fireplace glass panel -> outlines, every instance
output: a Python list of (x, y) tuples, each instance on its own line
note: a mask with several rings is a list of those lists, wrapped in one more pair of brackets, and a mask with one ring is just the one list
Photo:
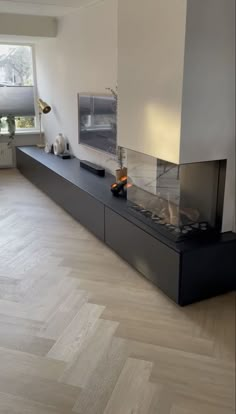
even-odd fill
[(127, 154), (129, 185), (127, 191), (127, 198), (130, 213), (134, 215), (144, 222), (172, 239), (177, 241), (190, 237), (208, 234), (219, 231), (221, 226), (222, 216), (219, 206), (223, 206), (222, 199), (224, 195), (224, 180), (221, 179), (226, 166), (226, 162), (222, 160), (179, 165), (174, 164), (142, 154), (129, 150), (128, 149)]

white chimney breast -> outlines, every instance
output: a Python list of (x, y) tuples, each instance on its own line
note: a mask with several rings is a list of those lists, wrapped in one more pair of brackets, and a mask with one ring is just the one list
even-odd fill
[(119, 92), (118, 115), (118, 145), (161, 159), (178, 164), (223, 159), (227, 159), (227, 170), (223, 230), (228, 231), (233, 229), (233, 221), (235, 193), (235, 0), (150, 0), (146, 1), (128, 0), (119, 0), (118, 23), (118, 88)]
[(127, 148), (169, 161), (178, 163), (180, 155), (180, 142), (182, 95), (183, 85), (185, 38), (186, 24), (187, 0), (150, 0), (146, 1), (128, 0), (119, 0), (118, 23), (118, 83), (119, 97), (118, 120), (118, 144)]

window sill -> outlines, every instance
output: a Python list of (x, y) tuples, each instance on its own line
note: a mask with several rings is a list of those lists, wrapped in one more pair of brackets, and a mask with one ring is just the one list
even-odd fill
[[(24, 129), (26, 130), (21, 129), (23, 130), (17, 130), (15, 134), (16, 138), (17, 136), (34, 135), (39, 135), (40, 133), (41, 132), (37, 129)], [(8, 132), (2, 131), (1, 130), (0, 136), (7, 136), (9, 135)], [(43, 131), (42, 134), (43, 136)]]

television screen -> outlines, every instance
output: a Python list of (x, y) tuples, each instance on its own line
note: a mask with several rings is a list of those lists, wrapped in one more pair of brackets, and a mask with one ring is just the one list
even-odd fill
[(91, 95), (79, 94), (78, 98), (79, 104), (79, 143), (112, 154), (116, 154), (117, 130), (117, 106), (115, 98), (113, 96)]

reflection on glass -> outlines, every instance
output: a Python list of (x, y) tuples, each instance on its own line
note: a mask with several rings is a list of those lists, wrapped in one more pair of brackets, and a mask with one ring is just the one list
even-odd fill
[(127, 198), (131, 211), (146, 223), (177, 240), (191, 235), (202, 234), (211, 231), (217, 227), (217, 207), (219, 196), (222, 191), (219, 187), (220, 161), (196, 163), (183, 165), (178, 165), (167, 162), (132, 151), (128, 150), (128, 168), (129, 182), (133, 185), (128, 189)]
[(79, 140), (80, 144), (87, 145), (100, 150), (114, 154), (116, 153), (116, 137), (117, 133), (116, 118), (116, 102), (114, 97), (110, 96), (79, 95)]

